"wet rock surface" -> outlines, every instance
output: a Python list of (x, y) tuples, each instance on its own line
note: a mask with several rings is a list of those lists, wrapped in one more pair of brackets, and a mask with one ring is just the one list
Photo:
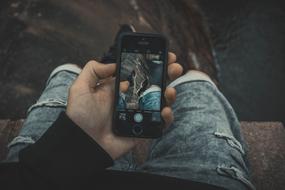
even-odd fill
[[(189, 23), (189, 15), (186, 8), (180, 2), (171, 0), (163, 1), (121, 1), (117, 0), (105, 1), (89, 1), (85, 0), (71, 1), (55, 0), (5, 0), (0, 2), (0, 118), (24, 118), (28, 107), (36, 101), (44, 87), (45, 82), (50, 72), (58, 65), (69, 62), (76, 63), (82, 66), (90, 59), (99, 58), (112, 42), (120, 23), (133, 23), (138, 31), (145, 32), (155, 31), (164, 33), (170, 40), (170, 49), (177, 53), (180, 62), (184, 63), (189, 61), (191, 41), (190, 25), (196, 26), (194, 22)], [(220, 74), (219, 76), (221, 89), (232, 104), (241, 120), (257, 120), (284, 121), (285, 93), (285, 56), (283, 52), (285, 48), (285, 25), (284, 4), (271, 1), (239, 1), (231, 2), (224, 0), (217, 2), (209, 0), (198, 0), (199, 4), (209, 22), (216, 51)], [(194, 1), (187, 1), (190, 5)]]
[(201, 5), (206, 16), (210, 24), (216, 50), (218, 64), (220, 68), (220, 75), (221, 89), (232, 104), (238, 115), (241, 120), (276, 121), (280, 121), (285, 122), (285, 98), (285, 56), (284, 52), (285, 48), (285, 3), (280, 1), (245, 1), (247, 0), (234, 1), (221, 0), (218, 4), (208, 0), (200, 0)]
[(248, 159), (250, 163), (251, 169), (252, 181), (255, 186), (257, 190), (265, 190), (270, 189), (275, 190), (284, 188), (285, 182), (284, 180), (285, 176), (285, 151), (284, 153), (285, 145), (285, 131), (284, 127), (282, 123), (274, 122), (241, 122), (241, 130), (247, 144), (248, 148)]

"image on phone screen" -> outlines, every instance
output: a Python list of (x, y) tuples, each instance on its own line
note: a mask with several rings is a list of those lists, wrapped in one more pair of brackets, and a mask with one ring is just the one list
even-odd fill
[(116, 108), (119, 113), (119, 120), (128, 120), (135, 123), (148, 122), (160, 122), (161, 96), (161, 88), (163, 69), (163, 61), (162, 52), (155, 53), (151, 53), (150, 51), (143, 52), (133, 51), (129, 52), (125, 49), (121, 54), (121, 59), (120, 82), (124, 83), (128, 87), (123, 90), (125, 91), (120, 91), (119, 97)]
[(117, 61), (118, 65), (116, 75), (116, 88), (114, 109), (113, 122), (113, 129), (116, 134), (123, 136), (132, 136), (144, 138), (156, 138), (162, 136), (162, 128), (164, 122), (161, 117), (161, 110), (164, 105), (165, 100), (162, 94), (165, 89), (165, 74), (167, 59), (167, 41), (162, 35), (154, 34), (137, 33), (135, 34), (127, 34), (122, 36), (119, 44)]

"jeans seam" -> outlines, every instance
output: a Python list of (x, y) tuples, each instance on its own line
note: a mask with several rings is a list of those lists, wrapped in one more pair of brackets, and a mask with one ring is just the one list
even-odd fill
[(37, 102), (28, 109), (27, 113), (29, 113), (34, 109), (40, 107), (45, 107), (43, 106), (50, 107), (66, 107), (67, 105), (66, 101), (59, 99), (49, 98), (51, 99), (42, 100), (44, 101), (39, 101)]

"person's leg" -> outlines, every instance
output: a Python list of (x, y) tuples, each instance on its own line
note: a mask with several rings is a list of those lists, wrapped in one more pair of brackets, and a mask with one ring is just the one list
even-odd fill
[(124, 93), (120, 92), (119, 97), (117, 108), (119, 110), (125, 110), (126, 108), (126, 100), (125, 102), (126, 95)]
[(169, 84), (177, 89), (177, 99), (172, 108), (174, 113), (175, 119), (173, 124), (167, 129), (162, 137), (153, 141), (148, 157), (145, 163), (136, 170), (138, 171), (169, 176), (220, 186), (229, 189), (255, 189), (249, 180), (249, 174), (244, 143), (240, 131), (240, 125), (234, 111), (231, 106), (207, 75), (198, 71), (191, 71)]
[(139, 101), (140, 109), (145, 110), (147, 110), (160, 111), (161, 95), (161, 88), (159, 86), (153, 85), (152, 86), (143, 92), (143, 94), (139, 97)]
[(52, 124), (56, 120), (60, 113), (65, 110), (67, 101), (69, 87), (71, 86), (73, 82), (81, 71), (81, 69), (75, 65), (71, 64), (66, 64), (56, 68), (51, 74), (46, 84), (46, 87), (38, 101), (28, 109), (28, 115), (18, 136), (12, 140), (12, 141), (8, 146), (9, 150), (6, 162), (13, 162), (18, 161), (18, 155), (19, 151), (31, 144), (35, 143)]

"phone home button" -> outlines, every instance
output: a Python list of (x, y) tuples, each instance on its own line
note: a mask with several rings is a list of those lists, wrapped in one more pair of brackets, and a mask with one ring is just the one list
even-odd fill
[(134, 135), (138, 136), (142, 134), (143, 130), (142, 126), (138, 125), (135, 125), (132, 130), (132, 131)]

